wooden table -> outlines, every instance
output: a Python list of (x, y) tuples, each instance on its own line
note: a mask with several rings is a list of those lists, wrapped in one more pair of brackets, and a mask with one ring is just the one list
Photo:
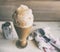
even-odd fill
[[(6, 22), (4, 21), (0, 21), (0, 33), (1, 31), (0, 36), (0, 52), (40, 52), (40, 49), (37, 48), (35, 44), (31, 41), (28, 41), (28, 44), (26, 48), (22, 49), (17, 48), (15, 44), (17, 39), (18, 38), (15, 30), (12, 22), (11, 23), (13, 28), (13, 32), (16, 36), (16, 39), (12, 40), (8, 40), (4, 39), (1, 33), (2, 33), (1, 25)], [(34, 22), (35, 27), (34, 25), (32, 29), (33, 30), (34, 30), (38, 28), (50, 27), (52, 35), (53, 35), (57, 38), (60, 38), (60, 22)]]

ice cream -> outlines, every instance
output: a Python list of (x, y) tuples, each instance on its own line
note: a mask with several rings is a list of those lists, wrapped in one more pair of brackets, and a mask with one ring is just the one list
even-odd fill
[(26, 5), (22, 5), (18, 8), (17, 8), (16, 12), (15, 16), (16, 15), (14, 18), (14, 23), (17, 27), (26, 28), (32, 26), (33, 22), (33, 16), (31, 8), (30, 10)]

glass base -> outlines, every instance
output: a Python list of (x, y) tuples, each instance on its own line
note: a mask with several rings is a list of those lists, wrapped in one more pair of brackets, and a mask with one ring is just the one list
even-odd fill
[(19, 40), (16, 42), (16, 46), (19, 48), (25, 48), (27, 45), (27, 41), (25, 45), (21, 45), (21, 42)]

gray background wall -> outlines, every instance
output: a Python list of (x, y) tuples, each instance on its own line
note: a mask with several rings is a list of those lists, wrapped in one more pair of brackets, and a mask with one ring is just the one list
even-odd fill
[(56, 0), (58, 1), (53, 0), (52, 2), (51, 0), (47, 1), (48, 0), (45, 1), (41, 0), (43, 1), (39, 0), (0, 0), (0, 20), (12, 20), (12, 15), (13, 13), (16, 9), (18, 7), (22, 4), (24, 4), (30, 7), (33, 11), (34, 17), (36, 22), (37, 21), (60, 21), (60, 1)]

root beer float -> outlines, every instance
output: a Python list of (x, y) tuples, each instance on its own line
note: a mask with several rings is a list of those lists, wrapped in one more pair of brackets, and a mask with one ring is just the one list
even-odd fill
[(21, 5), (21, 6), (17, 8), (17, 9), (13, 15), (12, 19), (13, 17), (13, 20), (14, 26), (18, 35), (19, 39), (16, 44), (18, 47), (22, 47), (22, 48), (26, 47), (27, 43), (27, 37), (28, 37), (31, 30), (33, 23), (33, 18), (34, 20), (33, 16), (31, 8), (30, 10), (26, 5)]

